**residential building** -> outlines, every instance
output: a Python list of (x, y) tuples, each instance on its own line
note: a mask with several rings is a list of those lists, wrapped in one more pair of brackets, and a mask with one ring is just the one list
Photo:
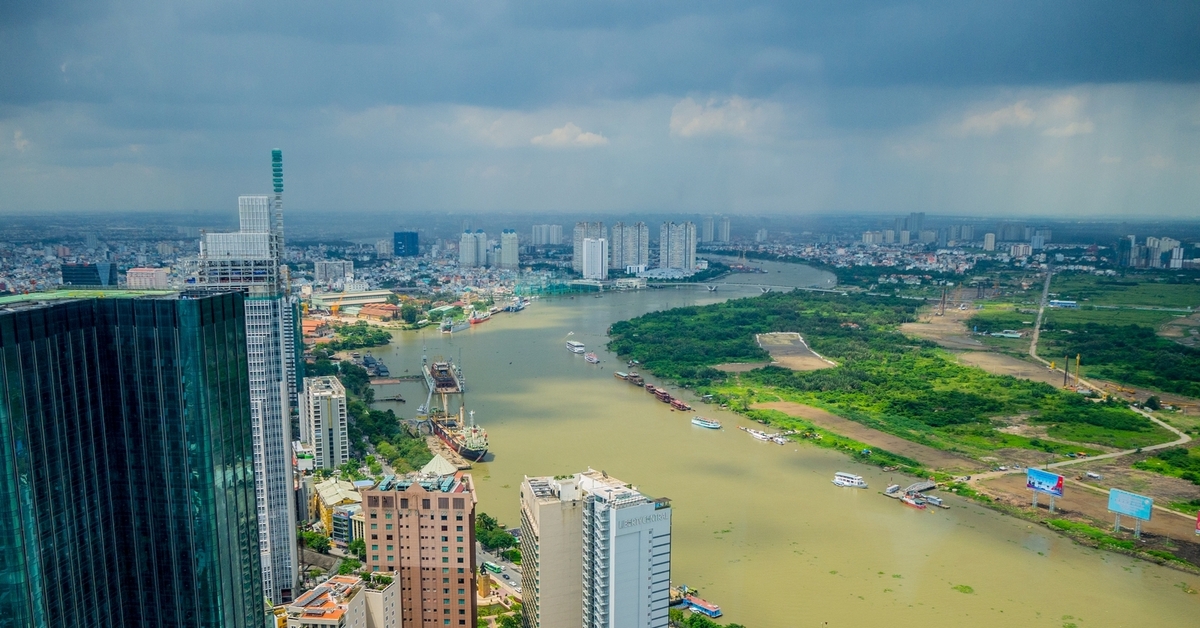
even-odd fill
[(486, 233), (481, 229), (474, 232), (467, 231), (463, 233), (460, 240), (459, 257), (459, 265), (463, 267), (482, 267), (488, 264), (487, 254), (488, 250)]
[(984, 236), (983, 251), (995, 251), (996, 247), (996, 234), (992, 233), (985, 233)]
[(415, 257), (419, 256), (419, 234), (414, 231), (404, 231), (400, 232), (394, 232), (393, 239), (393, 248), (392, 253), (394, 257)]
[(578, 478), (531, 477), (525, 476), (520, 489), (521, 508), (522, 612), (525, 628), (583, 628), (582, 591), (583, 575), (583, 495)]
[(1032, 246), (1028, 244), (1014, 244), (1010, 246), (1010, 256), (1014, 258), (1022, 257), (1026, 257), (1032, 254), (1033, 250)]
[(861, 240), (863, 244), (882, 244), (884, 241), (884, 233), (881, 231), (867, 231), (863, 233)]
[(696, 235), (694, 223), (689, 222), (678, 224), (668, 222), (662, 224), (660, 229), (659, 250), (659, 268), (681, 269), (686, 274), (691, 274), (695, 268)]
[(519, 241), (517, 232), (512, 229), (506, 229), (502, 231), (500, 242), (500, 254), (499, 267), (504, 268), (515, 269), (519, 268)]
[(118, 286), (117, 264), (107, 263), (90, 264), (84, 263), (65, 263), (60, 266), (63, 285), (87, 287), (110, 287), (114, 288)]
[(928, 244), (937, 242), (939, 238), (939, 230), (923, 230), (918, 233), (919, 242), (922, 244)]
[(311, 446), (315, 455), (314, 464), (315, 469), (336, 469), (350, 460), (350, 444), (347, 432), (347, 401), (345, 388), (336, 376), (306, 377), (300, 405), (300, 433), (301, 441)]
[(910, 233), (917, 234), (923, 230), (924, 225), (925, 213), (923, 212), (911, 212), (906, 223), (906, 228)]
[(532, 244), (536, 246), (549, 245), (557, 246), (562, 244), (563, 230), (561, 225), (542, 224), (544, 225), (533, 225)]
[(352, 482), (342, 480), (332, 477), (315, 485), (312, 498), (316, 502), (309, 507), (315, 512), (315, 518), (321, 522), (324, 533), (328, 536), (332, 536), (334, 527), (333, 520), (334, 511), (337, 507), (362, 502), (362, 496)]
[(706, 216), (703, 221), (702, 226), (702, 231), (700, 241), (704, 243), (709, 243), (713, 241), (715, 232), (714, 224), (715, 220), (713, 216)]
[(582, 275), (584, 279), (606, 280), (608, 276), (608, 241), (603, 238), (596, 239), (586, 238), (583, 242), (583, 256)]
[(354, 266), (352, 260), (323, 260), (314, 262), (314, 282), (320, 284), (326, 285), (341, 284), (348, 278), (352, 278), (354, 274)]
[[(896, 231), (889, 229), (882, 231), (882, 238), (884, 244), (894, 244), (896, 241)], [(764, 235), (763, 241), (765, 239), (765, 230), (760, 230)], [(758, 240), (756, 235), (756, 237), (756, 243)]]
[(724, 215), (719, 222), (717, 234), (717, 241), (725, 243), (731, 242), (730, 218)]
[(903, 230), (899, 232), (899, 244), (904, 245), (909, 245), (911, 242), (911, 232), (907, 230)]
[(609, 628), (665, 628), (668, 624), (671, 530), (671, 507), (668, 499), (649, 499), (635, 488), (600, 471), (590, 469), (569, 478), (525, 477), (521, 490), (521, 528), (523, 617), (526, 628)]
[(167, 268), (131, 268), (126, 273), (126, 286), (129, 289), (140, 290), (164, 290), (169, 288)]
[(279, 602), (291, 601), (297, 577), (296, 519), (293, 484), (291, 416), (297, 397), (299, 367), (296, 348), (299, 342), (297, 330), (298, 304), (287, 292), (287, 268), (283, 265), (282, 156), (278, 149), (272, 151), (274, 196), (239, 196), (239, 232), (230, 233), (206, 233), (201, 241), (196, 286), (210, 290), (236, 290), (245, 294), (245, 337), (248, 349), (250, 405), (255, 457), (255, 488), (259, 527), (263, 588), (268, 599)]
[(643, 266), (649, 264), (649, 228), (643, 221), (629, 226), (619, 222), (612, 227), (612, 238), (610, 242), (610, 258), (609, 267), (613, 269), (624, 269), (630, 266)]
[(394, 242), (387, 239), (380, 239), (375, 242), (376, 257), (379, 259), (390, 259), (394, 257)]
[(243, 296), (234, 292), (129, 297), (72, 291), (0, 297), (0, 380), (6, 383), (0, 402), (0, 501), (5, 513), (0, 528), (0, 624), (17, 627), (164, 626), (192, 628), (238, 628), (263, 625), (265, 619), (254, 489), (253, 435)]
[(399, 579), (403, 628), (424, 628), (430, 626), (474, 626), (476, 622), (475, 506), (476, 498), (471, 475), (459, 472), (453, 475), (439, 475), (411, 473), (397, 478), (386, 478), (373, 488), (362, 491), (366, 526), (367, 564), (372, 572), (395, 573)]
[(352, 575), (335, 575), (322, 584), (298, 597), (295, 602), (287, 605), (287, 628), (368, 628), (367, 606), (364, 581), (360, 578)]
[[(607, 231), (602, 222), (578, 222), (575, 226), (573, 234), (573, 249), (572, 270), (577, 273), (583, 273), (583, 244), (585, 239), (608, 239)], [(607, 259), (604, 264), (607, 265)]]
[(1036, 251), (1041, 250), (1045, 248), (1045, 240), (1044, 236), (1038, 235), (1032, 236), (1030, 244), (1032, 249)]

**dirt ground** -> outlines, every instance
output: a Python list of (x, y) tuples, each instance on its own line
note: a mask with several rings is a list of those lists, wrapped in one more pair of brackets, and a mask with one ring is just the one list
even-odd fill
[(923, 311), (918, 318), (918, 322), (901, 324), (900, 332), (923, 339), (930, 340), (945, 348), (959, 350), (968, 350), (975, 351), (988, 349), (985, 345), (976, 338), (971, 337), (963, 322), (975, 313), (968, 304), (968, 310), (960, 310), (956, 308), (948, 308), (944, 316), (937, 316), (930, 310)]
[(771, 355), (774, 364), (793, 370), (800, 371), (816, 370), (836, 366), (834, 363), (819, 356), (809, 348), (799, 333), (780, 332), (756, 335), (757, 343)]
[(1192, 348), (1200, 347), (1200, 312), (1186, 317), (1169, 321), (1160, 327), (1158, 335), (1171, 339), (1180, 344)]
[(956, 354), (960, 364), (975, 366), (995, 375), (1007, 375), (1046, 383), (1055, 386), (1061, 386), (1063, 376), (1061, 371), (1050, 371), (1047, 367), (1022, 360), (1011, 356), (983, 351), (967, 351)]
[(818, 408), (791, 402), (771, 402), (756, 404), (752, 408), (777, 410), (789, 415), (807, 420), (820, 427), (859, 441), (918, 461), (933, 468), (966, 471), (976, 470), (981, 467), (978, 462), (957, 455), (903, 439), (838, 416)]
[[(1134, 469), (1131, 465), (1149, 457), (1152, 453), (1141, 453), (1116, 458), (1091, 461), (1060, 468), (1058, 472), (1069, 478), (1074, 478), (1088, 484), (1104, 489), (1114, 487), (1152, 497), (1158, 505), (1165, 505), (1172, 501), (1184, 501), (1200, 498), (1200, 487), (1188, 481), (1151, 472)], [(1102, 475), (1102, 480), (1086, 479), (1085, 472), (1093, 472)]]
[(714, 369), (730, 373), (736, 373), (747, 372), (752, 370), (770, 365), (770, 362), (755, 362), (753, 363), (729, 363), (717, 365), (713, 367)]
[[(1084, 487), (1083, 483), (1073, 480), (1068, 475), (1063, 498), (1056, 498), (1056, 509), (1066, 514), (1080, 514), (1101, 521), (1113, 522), (1114, 517), (1107, 509), (1107, 492), (1094, 491)], [(1181, 541), (1196, 543), (1195, 518), (1156, 510), (1150, 522), (1143, 522), (1143, 531)], [(1003, 495), (1012, 503), (1028, 506), (1031, 502), (1031, 492), (1026, 488), (1024, 475), (1010, 475), (981, 482), (982, 486), (990, 492)], [(1039, 507), (1044, 508), (1048, 506), (1048, 496), (1042, 494), (1039, 498)], [(1126, 516), (1122, 523), (1131, 527), (1134, 521)]]

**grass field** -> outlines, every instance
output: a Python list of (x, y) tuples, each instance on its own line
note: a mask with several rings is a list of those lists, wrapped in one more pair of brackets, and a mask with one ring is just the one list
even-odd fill
[(1184, 316), (1180, 313), (1151, 310), (1123, 309), (1114, 309), (1089, 307), (1079, 308), (1047, 308), (1044, 321), (1049, 324), (1072, 325), (1085, 324), (1091, 322), (1109, 325), (1142, 325), (1156, 328), (1166, 322)]
[(1156, 425), (1151, 429), (1141, 431), (1115, 430), (1087, 424), (1058, 424), (1050, 427), (1047, 432), (1049, 436), (1058, 439), (1109, 446), (1120, 449), (1132, 449), (1171, 441), (1176, 438), (1174, 434), (1167, 430)]
[(1177, 308), (1200, 307), (1200, 281), (1190, 281), (1177, 283), (1157, 280), (1166, 278), (1143, 275), (1131, 275), (1119, 278), (1099, 277), (1093, 275), (1071, 274), (1057, 274), (1051, 283), (1051, 293), (1056, 293), (1060, 299), (1075, 300), (1092, 305), (1147, 306)]

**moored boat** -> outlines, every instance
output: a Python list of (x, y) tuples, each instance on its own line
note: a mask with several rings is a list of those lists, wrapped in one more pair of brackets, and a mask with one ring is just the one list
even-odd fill
[(720, 617), (722, 612), (719, 606), (693, 595), (685, 595), (684, 600), (688, 608), (694, 612), (698, 612), (712, 618)]
[(833, 480), (832, 481), (835, 485), (843, 487), (865, 488), (869, 487), (867, 483), (861, 476), (843, 472), (836, 472)]
[(631, 373), (625, 379), (630, 383), (639, 386), (644, 386), (645, 383), (642, 377), (636, 373)]
[(584, 343), (569, 340), (565, 342), (568, 349), (570, 351), (577, 354), (582, 354), (586, 351)]
[(624, 380), (628, 380), (629, 374), (624, 372), (616, 371), (613, 376), (618, 379)]
[(720, 429), (721, 425), (719, 421), (696, 415), (691, 420), (691, 424), (708, 429)]
[(463, 425), (460, 417), (453, 417), (432, 420), (434, 431), (438, 438), (464, 458), (473, 461), (479, 461), (486, 455), (489, 444), (486, 430), (474, 423), (474, 411), (470, 411), (470, 424)]
[(671, 402), (672, 398), (666, 390), (659, 388), (654, 393), (657, 398), (661, 401), (668, 404)]
[(468, 320), (471, 325), (481, 324), (491, 319), (492, 313), (489, 311), (484, 311), (474, 310)]
[(593, 364), (598, 364), (600, 360), (594, 352), (589, 352), (584, 355), (586, 361)]
[(670, 402), (671, 406), (675, 409), (683, 411), (690, 411), (692, 407), (681, 400), (676, 398), (672, 398)]
[(926, 505), (923, 499), (910, 493), (907, 493), (900, 498), (903, 503), (914, 508), (921, 509), (925, 509)]

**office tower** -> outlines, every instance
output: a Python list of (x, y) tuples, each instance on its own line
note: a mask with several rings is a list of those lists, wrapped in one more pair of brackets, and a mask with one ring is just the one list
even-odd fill
[(984, 233), (983, 251), (994, 251), (996, 246), (996, 235), (993, 233)]
[(396, 257), (415, 257), (419, 255), (419, 236), (417, 232), (413, 231), (405, 231), (401, 232), (394, 232), (393, 239), (393, 255)]
[(64, 292), (0, 298), (0, 380), (6, 383), (0, 397), (0, 499), (5, 513), (0, 523), (0, 625), (19, 627), (139, 626), (203, 628), (235, 628), (264, 625), (264, 611), (254, 487), (254, 458), (243, 296), (234, 292), (84, 298)]
[(525, 477), (521, 489), (521, 532), (523, 617), (526, 628), (666, 627), (669, 598), (671, 521), (670, 500), (649, 498), (636, 489), (602, 472), (591, 470), (568, 477)]
[(557, 246), (562, 244), (562, 225), (543, 224), (543, 225), (533, 225), (532, 243), (536, 246), (547, 245), (553, 245)]
[(343, 282), (345, 279), (353, 277), (354, 268), (352, 260), (334, 260), (330, 261), (314, 261), (314, 282), (320, 284), (330, 285)]
[(578, 222), (575, 226), (573, 234), (573, 249), (572, 270), (578, 273), (582, 273), (583, 269), (583, 241), (588, 238), (593, 239), (608, 239), (607, 232), (602, 222)]
[(606, 628), (614, 625), (623, 628), (667, 628), (668, 620), (671, 538), (671, 502), (664, 498), (652, 500), (633, 488), (600, 472), (590, 470), (576, 476), (585, 495), (582, 516), (582, 600), (584, 628)]
[(724, 243), (731, 242), (730, 229), (730, 219), (727, 217), (722, 217), (719, 223), (717, 236), (717, 240)]
[(300, 436), (302, 442), (311, 446), (315, 455), (314, 469), (335, 469), (349, 461), (350, 444), (347, 434), (347, 405), (345, 388), (336, 376), (306, 377), (300, 403)]
[(583, 494), (577, 475), (567, 478), (541, 477), (525, 477), (520, 488), (521, 507), (522, 613), (525, 628), (582, 628), (583, 518)]
[(297, 576), (296, 518), (293, 491), (291, 409), (296, 402), (297, 380), (300, 368), (296, 360), (298, 306), (286, 292), (287, 268), (281, 263), (283, 247), (282, 207), (282, 152), (273, 149), (274, 196), (239, 196), (239, 232), (230, 233), (206, 233), (201, 243), (196, 286), (212, 290), (236, 290), (245, 294), (245, 334), (249, 359), (249, 381), (255, 457), (255, 478), (263, 585), (266, 596), (275, 603), (291, 601)]
[(501, 235), (501, 245), (499, 266), (503, 268), (516, 269), (519, 267), (519, 241), (517, 232), (512, 229), (504, 229)]
[(702, 224), (702, 229), (701, 242), (708, 243), (714, 241), (714, 222), (715, 220), (713, 216), (706, 216)]
[(162, 290), (169, 288), (168, 279), (168, 269), (164, 268), (130, 268), (126, 274), (126, 287), (130, 289), (139, 290)]
[(86, 287), (110, 287), (114, 288), (118, 286), (117, 264), (107, 263), (90, 264), (84, 263), (75, 264), (67, 263), (60, 266), (63, 285), (68, 285)]
[(899, 243), (902, 245), (906, 245), (910, 244), (911, 240), (911, 232), (905, 230), (899, 231)]
[(911, 212), (907, 220), (906, 227), (910, 233), (920, 233), (923, 229), (925, 216), (925, 212)]
[(373, 572), (395, 573), (400, 581), (401, 613), (404, 628), (424, 628), (430, 626), (475, 626), (476, 620), (475, 508), (476, 497), (471, 475), (460, 472), (441, 476), (413, 473), (397, 478), (387, 477), (374, 487), (362, 492), (365, 522), (366, 564)]
[(582, 275), (584, 279), (606, 280), (608, 276), (608, 241), (603, 238), (595, 239), (586, 237), (583, 242), (583, 262)]
[(681, 269), (690, 274), (695, 268), (695, 260), (696, 238), (694, 223), (688, 222), (683, 224), (663, 223), (660, 229), (660, 252), (659, 267), (664, 268), (670, 268)]
[(486, 233), (481, 229), (474, 232), (464, 232), (460, 239), (459, 264), (463, 267), (482, 267), (488, 264), (487, 256), (488, 252)]

